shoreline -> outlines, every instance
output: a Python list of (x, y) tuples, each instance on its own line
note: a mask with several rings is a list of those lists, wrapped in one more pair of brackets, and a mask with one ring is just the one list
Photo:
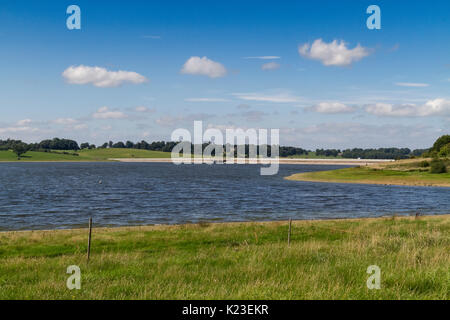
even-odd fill
[[(372, 165), (324, 171), (304, 172), (293, 174), (283, 179), (294, 181), (299, 181), (325, 183), (360, 184), (369, 185), (404, 186), (427, 187), (439, 187), (446, 188), (450, 187), (450, 173), (433, 174), (426, 171), (420, 171), (420, 168), (415, 168), (415, 163), (411, 160), (397, 161), (394, 165)], [(418, 163), (420, 161), (414, 160)]]
[[(267, 158), (265, 159), (245, 159), (245, 164), (269, 164), (277, 161), (281, 164), (299, 164), (322, 165), (365, 165), (392, 162), (396, 160), (384, 159), (316, 159), (309, 158), (301, 159), (283, 158), (275, 159)], [(177, 161), (170, 158), (111, 158), (107, 160), (119, 162), (132, 163), (173, 163)], [(206, 158), (202, 159), (201, 163), (206, 164), (210, 164), (215, 160)], [(201, 161), (193, 159), (191, 163), (197, 163), (194, 161)], [(177, 160), (182, 163), (183, 159), (182, 159)], [(225, 162), (218, 162), (221, 163), (227, 163)]]
[[(116, 231), (135, 229), (137, 230), (142, 228), (149, 229), (156, 228), (154, 229), (164, 228), (162, 229), (170, 228), (199, 226), (204, 225), (231, 226), (257, 224), (259, 225), (272, 224), (284, 224), (289, 223), (289, 220), (258, 220), (252, 221), (244, 220), (242, 221), (225, 221), (221, 222), (213, 221), (207, 221), (187, 223), (161, 224), (126, 225), (120, 226), (103, 226), (95, 227), (95, 220), (94, 223), (93, 230)], [(416, 219), (416, 217), (412, 215), (400, 215), (393, 213), (395, 214), (382, 216), (370, 217), (340, 218), (304, 219), (293, 219), (290, 221), (297, 223), (309, 223), (332, 222), (347, 222), (370, 221), (374, 221), (386, 219)], [(0, 231), (0, 235), (3, 235), (11, 233), (60, 232), (82, 231), (88, 229), (88, 226), (84, 227), (80, 227), (56, 229), (36, 229), (14, 230), (6, 230)], [(446, 214), (424, 214), (417, 217), (421, 218), (425, 217), (428, 218), (448, 218), (450, 213)]]
[(393, 182), (373, 181), (369, 180), (363, 181), (346, 181), (329, 179), (325, 180), (309, 178), (303, 178), (299, 176), (301, 174), (297, 174), (290, 176), (283, 178), (290, 181), (316, 182), (319, 183), (326, 183), (349, 184), (354, 184), (373, 185), (396, 186), (424, 187), (433, 187), (446, 188), (450, 188), (450, 183), (446, 184), (439, 183), (421, 182)]
[[(313, 165), (340, 165), (344, 166), (367, 165), (392, 162), (396, 160), (384, 159), (317, 159), (307, 158), (303, 159), (281, 158), (278, 161), (279, 164), (290, 164)], [(95, 160), (59, 160), (39, 161), (41, 160), (33, 161), (24, 160), (16, 161), (0, 161), (0, 163), (102, 163), (100, 162), (108, 163), (112, 162), (133, 163), (176, 163), (170, 158), (107, 158), (109, 159)], [(271, 159), (245, 159), (246, 164), (269, 164), (278, 160)], [(204, 159), (201, 164), (210, 164), (215, 160), (208, 159)], [(219, 162), (216, 164), (222, 164), (227, 162)], [(248, 163), (250, 162), (256, 162), (254, 163)], [(200, 163), (194, 163), (199, 165)], [(192, 161), (193, 164), (195, 160)]]

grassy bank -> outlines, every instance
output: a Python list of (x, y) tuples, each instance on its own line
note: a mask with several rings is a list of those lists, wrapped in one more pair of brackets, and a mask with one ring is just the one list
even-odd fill
[[(0, 151), (0, 161), (18, 161), (22, 162), (31, 161), (107, 161), (111, 158), (171, 158), (171, 152), (149, 151), (150, 150), (132, 149), (112, 148), (110, 149), (101, 149), (81, 150), (76, 152), (72, 151), (68, 151), (64, 155), (63, 151), (43, 152), (38, 152), (30, 151), (21, 156), (21, 160), (18, 160), (16, 155), (11, 151)], [(75, 152), (78, 155), (74, 155)]]
[[(450, 229), (450, 215), (418, 218), (386, 218), (353, 220), (299, 221), (293, 222), (291, 246), (287, 246), (287, 222), (217, 224), (141, 227), (109, 229), (94, 229), (91, 262), (86, 265), (87, 230), (33, 231), (0, 233), (0, 299), (298, 299), (448, 299), (450, 287), (449, 265)], [(82, 276), (81, 290), (68, 290), (66, 268), (70, 265), (79, 265)], [(365, 284), (369, 275), (365, 272), (370, 265), (378, 265), (381, 269), (381, 290), (369, 290)]]
[(386, 164), (380, 164), (367, 166), (342, 169), (327, 171), (311, 172), (295, 174), (288, 177), (285, 179), (300, 181), (326, 182), (343, 183), (378, 184), (395, 185), (426, 186), (435, 186), (450, 187), (450, 169), (449, 173), (435, 174), (429, 172), (428, 168), (419, 167), (424, 160), (404, 160)]

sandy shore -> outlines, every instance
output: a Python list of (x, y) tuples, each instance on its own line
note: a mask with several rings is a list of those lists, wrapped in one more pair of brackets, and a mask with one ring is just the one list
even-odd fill
[[(381, 163), (391, 162), (395, 160), (366, 159), (291, 159), (283, 158), (278, 160), (280, 164), (298, 164), (321, 165), (357, 165), (357, 166), (374, 164)], [(122, 162), (145, 163), (151, 162), (156, 163), (171, 163), (173, 159), (167, 158), (112, 158), (107, 160)], [(270, 162), (277, 161), (274, 159), (245, 159), (245, 164), (269, 164)], [(199, 159), (194, 161), (199, 161), (205, 163), (210, 164), (215, 160), (211, 159), (203, 159), (203, 161)], [(180, 159), (174, 161), (182, 161)]]

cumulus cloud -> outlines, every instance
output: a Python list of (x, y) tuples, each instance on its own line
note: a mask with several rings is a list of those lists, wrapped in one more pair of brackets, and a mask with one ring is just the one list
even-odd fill
[(407, 117), (416, 117), (437, 116), (441, 116), (450, 115), (450, 100), (439, 98), (438, 99), (430, 100), (422, 105), (409, 104), (397, 105), (385, 103), (378, 103), (366, 106), (366, 112), (379, 116), (400, 117), (402, 116)]
[(354, 111), (354, 108), (339, 102), (322, 102), (315, 105), (308, 109), (319, 113), (333, 114), (344, 113), (349, 113)]
[(261, 66), (261, 69), (264, 70), (275, 70), (280, 68), (280, 64), (279, 64), (275, 62), (268, 62), (270, 63), (266, 63)]
[(426, 83), (417, 83), (403, 82), (399, 82), (394, 84), (397, 86), (408, 87), (427, 87), (430, 85)]
[(356, 61), (358, 61), (370, 54), (369, 50), (359, 45), (352, 49), (347, 48), (347, 44), (343, 41), (334, 40), (329, 43), (323, 42), (322, 39), (317, 39), (312, 44), (306, 43), (299, 46), (298, 50), (300, 55), (307, 58), (320, 61), (324, 66), (346, 66), (351, 64)]
[(122, 119), (128, 117), (123, 112), (119, 111), (113, 111), (108, 108), (108, 107), (105, 106), (100, 108), (93, 114), (93, 118), (96, 119)]
[(233, 95), (242, 100), (251, 101), (265, 102), (284, 103), (292, 103), (301, 101), (301, 98), (287, 93), (282, 93), (270, 95), (258, 93), (233, 93)]
[(62, 75), (67, 82), (71, 84), (77, 84), (81, 85), (86, 84), (91, 84), (97, 87), (117, 87), (127, 82), (137, 84), (143, 83), (148, 81), (147, 78), (135, 72), (125, 71), (110, 71), (104, 68), (95, 66), (95, 67), (81, 65), (79, 66), (71, 66), (64, 71)]
[(201, 58), (197, 56), (193, 56), (188, 59), (183, 66), (180, 72), (183, 74), (200, 75), (207, 76), (211, 78), (217, 78), (225, 76), (227, 72), (226, 68), (220, 63), (209, 59), (206, 57)]

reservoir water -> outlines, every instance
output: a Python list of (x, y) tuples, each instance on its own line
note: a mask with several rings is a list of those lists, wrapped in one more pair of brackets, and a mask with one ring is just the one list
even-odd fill
[(450, 188), (318, 183), (288, 181), (283, 178), (294, 173), (310, 171), (329, 170), (343, 167), (318, 165), (280, 165), (279, 174), (272, 176), (260, 176), (258, 165), (176, 165), (169, 163), (0, 163), (0, 230), (48, 229), (85, 227), (89, 217), (93, 217), (95, 226), (116, 226), (150, 224), (176, 224), (197, 222), (252, 221), (295, 219), (317, 219), (371, 217), (391, 215), (409, 215), (418, 212), (425, 214), (450, 214)]

